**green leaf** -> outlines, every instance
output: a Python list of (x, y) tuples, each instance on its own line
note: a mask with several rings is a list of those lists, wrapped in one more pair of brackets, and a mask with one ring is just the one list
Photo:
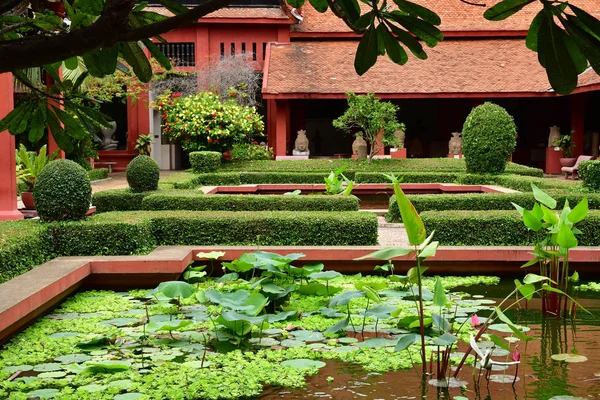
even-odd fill
[(441, 307), (445, 307), (448, 302), (442, 282), (441, 278), (440, 277), (436, 277), (433, 302), (435, 306)]
[(46, 118), (47, 106), (43, 104), (36, 109), (32, 116), (28, 138), (30, 142), (35, 143), (39, 141), (43, 137), (47, 127), (46, 122)]
[(523, 221), (526, 227), (530, 229), (530, 230), (537, 231), (541, 229), (543, 225), (541, 221), (537, 218), (528, 210), (524, 210), (523, 213)]
[(454, 335), (450, 333), (444, 333), (444, 334), (434, 339), (433, 339), (432, 343), (435, 345), (440, 346), (449, 346), (453, 344), (457, 341), (457, 337)]
[(186, 298), (190, 297), (195, 293), (196, 289), (194, 286), (182, 281), (167, 281), (159, 284), (156, 290), (164, 295), (169, 298)]
[(360, 17), (360, 8), (358, 4), (357, 0), (337, 0), (336, 3), (342, 10), (352, 24), (354, 24), (356, 20)]
[(538, 58), (541, 64), (545, 67), (549, 81), (553, 89), (559, 94), (569, 94), (577, 87), (577, 73), (576, 68), (566, 47), (562, 36), (567, 34), (554, 23), (552, 12), (545, 6), (544, 11), (545, 17), (541, 19), (538, 37)]
[(421, 258), (426, 258), (435, 256), (439, 244), (438, 240), (433, 242), (429, 243), (425, 248), (418, 253), (418, 257)]
[(485, 19), (493, 21), (498, 21), (503, 20), (514, 14), (522, 9), (522, 8), (536, 0), (504, 0), (492, 7), (485, 11), (484, 16)]
[(293, 360), (288, 360), (281, 362), (280, 366), (286, 367), (302, 369), (315, 369), (313, 368), (320, 369), (326, 365), (324, 362), (307, 359), (291, 359)]
[(568, 215), (568, 219), (571, 223), (575, 224), (583, 220), (586, 216), (588, 212), (588, 200), (587, 198), (583, 198), (578, 204), (575, 208), (574, 207)]
[(563, 248), (568, 249), (577, 247), (578, 242), (574, 234), (571, 229), (567, 225), (565, 222), (561, 222), (559, 227), (559, 231), (556, 239), (558, 244)]
[(419, 337), (419, 335), (412, 333), (411, 334), (407, 334), (399, 338), (399, 339), (394, 350), (398, 352), (406, 349), (407, 348), (416, 341)]
[(527, 300), (531, 300), (535, 291), (535, 286), (532, 284), (528, 284), (522, 285), (518, 279), (515, 279), (515, 284), (518, 290)]
[(174, 14), (177, 15), (185, 13), (189, 11), (189, 9), (181, 4), (175, 1), (171, 0), (157, 0), (163, 5)]
[(428, 47), (435, 47), (438, 43), (438, 42), (443, 40), (443, 33), (436, 27), (422, 20), (409, 16), (401, 15), (390, 13), (394, 20), (397, 22), (410, 32), (425, 42)]
[(418, 213), (410, 201), (403, 192), (398, 183), (394, 183), (393, 186), (397, 204), (405, 227), (410, 245), (417, 246), (423, 243), (427, 237), (425, 227)]
[(399, 9), (405, 12), (414, 17), (418, 17), (430, 24), (435, 25), (440, 25), (441, 21), (440, 17), (434, 12), (418, 4), (413, 3), (405, 0), (394, 0)]
[(354, 24), (355, 28), (360, 29), (365, 29), (369, 27), (373, 22), (374, 18), (374, 14), (372, 11), (362, 15), (360, 18), (358, 18)]
[(432, 322), (434, 327), (437, 327), (438, 330), (444, 332), (450, 331), (452, 327), (451, 323), (442, 315), (435, 313), (433, 313), (431, 317), (432, 318)]
[(409, 33), (397, 27), (388, 21), (386, 21), (387, 25), (403, 44), (411, 51), (413, 55), (420, 59), (424, 60), (428, 58), (428, 57), (422, 46), (418, 40), (413, 36)]
[(348, 326), (349, 322), (349, 318), (346, 318), (331, 326), (325, 330), (325, 333), (335, 333), (346, 328)]
[(538, 37), (539, 29), (541, 22), (544, 17), (544, 12), (540, 11), (534, 18), (529, 28), (528, 33), (526, 39), (526, 47), (533, 51), (537, 51), (538, 47)]
[(84, 364), (86, 365), (85, 371), (89, 373), (95, 374), (102, 373), (114, 373), (121, 372), (129, 370), (131, 366), (130, 362), (121, 360), (115, 361), (107, 360), (109, 361), (104, 361)]
[[(412, 267), (407, 271), (408, 281), (411, 283), (416, 283), (418, 282), (418, 278), (419, 270), (417, 267)], [(428, 268), (429, 267), (427, 267), (421, 267), (420, 269), (421, 277), (424, 273)]]
[(534, 284), (539, 282), (548, 281), (552, 281), (550, 278), (543, 276), (531, 273), (529, 273), (524, 277), (523, 282), (526, 284)]
[(404, 49), (399, 45), (398, 41), (388, 30), (385, 24), (381, 23), (377, 29), (384, 44), (386, 52), (391, 60), (395, 63), (400, 65), (404, 65), (408, 60), (408, 56)]
[(324, 280), (328, 281), (339, 277), (343, 275), (342, 274), (336, 271), (326, 271), (322, 272), (318, 272), (310, 274), (309, 277), (310, 279), (319, 280)]
[(75, 0), (74, 5), (77, 9), (82, 11), (87, 14), (95, 16), (99, 16), (102, 14), (104, 7), (104, 0)]
[(193, 324), (195, 322), (185, 319), (187, 320), (174, 320), (158, 322), (153, 320), (150, 321), (147, 326), (147, 330), (150, 332), (165, 331), (171, 331), (179, 329)]
[(78, 57), (76, 56), (69, 58), (64, 61), (64, 65), (67, 69), (72, 70), (74, 70), (78, 68), (79, 64)]
[(167, 70), (171, 70), (172, 66), (170, 61), (162, 51), (149, 39), (143, 39), (142, 41), (151, 54), (159, 63), (163, 67)]
[(566, 34), (562, 36), (564, 44), (568, 51), (571, 59), (575, 67), (577, 74), (580, 74), (586, 70), (588, 66), (588, 62), (587, 59), (579, 47), (574, 40), (570, 36)]
[(541, 203), (551, 209), (555, 209), (557, 204), (556, 200), (554, 199), (550, 196), (537, 187), (535, 184), (531, 183), (531, 187), (533, 192), (534, 198)]
[(575, 15), (582, 25), (586, 27), (586, 30), (598, 40), (600, 40), (600, 20), (599, 20), (585, 11), (580, 8), (573, 5), (569, 3), (568, 5), (571, 10), (575, 13)]
[(317, 12), (323, 13), (327, 11), (328, 7), (328, 5), (327, 0), (309, 0), (310, 3)]
[(489, 339), (495, 344), (499, 347), (507, 351), (510, 351), (510, 346), (501, 338), (496, 335), (492, 334), (489, 334)]
[(360, 290), (353, 290), (349, 291), (346, 291), (332, 298), (329, 303), (329, 307), (342, 306), (348, 305), (352, 299), (357, 298), (364, 297), (365, 293)]
[(367, 298), (374, 302), (378, 303), (382, 301), (378, 293), (371, 287), (366, 285), (361, 288), (361, 289), (365, 294)]
[(590, 64), (596, 73), (600, 74), (600, 39), (590, 34), (586, 27), (575, 17), (567, 15), (566, 19), (561, 18), (561, 22), (565, 27), (570, 35), (589, 61)]
[(373, 24), (365, 32), (359, 43), (355, 56), (354, 65), (356, 73), (361, 76), (369, 70), (376, 62), (378, 54), (378, 41), (377, 36)]
[[(150, 64), (144, 53), (136, 42), (123, 42), (121, 45), (121, 51), (124, 59), (132, 68), (134, 73), (138, 78), (141, 81), (145, 83), (150, 81), (152, 77), (152, 69)], [(165, 0), (161, 0), (163, 3)]]
[(371, 259), (388, 260), (407, 255), (413, 252), (413, 249), (409, 249), (390, 247), (385, 248), (381, 249), (374, 252), (361, 257), (354, 259), (357, 260)]

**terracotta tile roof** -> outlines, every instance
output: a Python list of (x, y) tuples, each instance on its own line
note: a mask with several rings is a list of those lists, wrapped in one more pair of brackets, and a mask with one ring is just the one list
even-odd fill
[[(429, 8), (439, 14), (442, 22), (440, 27), (442, 31), (485, 31), (489, 30), (496, 31), (501, 30), (512, 31), (527, 30), (533, 17), (541, 8), (541, 4), (537, 2), (532, 3), (516, 14), (503, 21), (488, 21), (483, 18), (483, 12), (488, 8), (501, 0), (474, 0), (474, 2), (486, 3), (487, 7), (472, 6), (458, 0), (411, 0), (415, 2)], [(301, 24), (294, 25), (291, 31), (316, 33), (323, 32), (352, 32), (342, 20), (338, 18), (329, 10), (324, 14), (319, 13), (308, 5), (302, 9), (302, 15), (304, 19)], [(600, 0), (571, 0), (570, 3), (580, 7), (598, 18), (600, 14)], [(363, 3), (359, 2), (363, 10), (367, 10), (368, 6)]]
[[(399, 94), (508, 93), (546, 93), (550, 87), (545, 71), (538, 63), (537, 54), (527, 49), (522, 38), (516, 39), (490, 39), (448, 40), (441, 43), (436, 47), (427, 49), (428, 60), (419, 60), (411, 55), (407, 65), (401, 66), (392, 63), (387, 56), (379, 58), (375, 66), (361, 77), (354, 72), (353, 61), (358, 41), (321, 41), (293, 42), (289, 44), (271, 44), (270, 57), (265, 66), (266, 87), (262, 90), (264, 94), (297, 93), (322, 94), (342, 94), (349, 91), (358, 93)], [(598, 83), (600, 79), (593, 71), (582, 76), (582, 83)]]
[[(205, 16), (203, 19), (214, 18), (233, 18), (256, 19), (288, 19), (288, 17), (280, 7), (228, 7), (220, 9)], [(148, 6), (145, 10), (155, 12), (167, 16), (173, 16), (173, 14), (164, 7), (158, 6)]]
[(587, 70), (579, 76), (578, 82), (578, 86), (581, 87), (588, 86), (596, 84), (600, 84), (600, 76), (597, 74), (590, 68)]

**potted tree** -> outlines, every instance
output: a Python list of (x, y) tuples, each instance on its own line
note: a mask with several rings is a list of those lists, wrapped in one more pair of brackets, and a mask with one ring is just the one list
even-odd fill
[(573, 131), (569, 134), (561, 135), (557, 140), (553, 142), (553, 145), (560, 148), (563, 152), (563, 158), (558, 159), (562, 167), (571, 167), (575, 165), (577, 158), (572, 157), (572, 151), (575, 145), (572, 141), (572, 134), (575, 132)]
[(151, 145), (155, 142), (154, 141), (152, 137), (152, 134), (141, 134), (138, 139), (137, 138), (136, 144), (134, 149), (138, 152), (139, 155), (146, 155), (150, 156), (151, 149)]
[(27, 151), (26, 147), (21, 143), (19, 150), (16, 150), (17, 178), (24, 182), (27, 186), (27, 191), (21, 192), (21, 199), (26, 209), (35, 209), (35, 206), (33, 198), (33, 187), (37, 181), (38, 176), (44, 167), (57, 156), (58, 152), (57, 150), (48, 158), (47, 153), (46, 144), (41, 148), (38, 154), (32, 151)]

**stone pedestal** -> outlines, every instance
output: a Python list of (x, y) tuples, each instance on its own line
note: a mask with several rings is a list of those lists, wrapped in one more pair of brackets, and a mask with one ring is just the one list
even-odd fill
[(563, 152), (557, 147), (546, 147), (545, 174), (556, 174), (562, 174), (560, 160), (563, 156)]
[(450, 158), (464, 158), (464, 155), (462, 154), (448, 154), (447, 157)]
[(407, 158), (407, 152), (406, 148), (403, 148), (399, 150), (392, 148), (390, 150), (390, 155), (392, 159), (402, 159)]
[(276, 156), (275, 159), (276, 161), (283, 160), (304, 160), (309, 159), (309, 156), (307, 155), (301, 155), (299, 156)]

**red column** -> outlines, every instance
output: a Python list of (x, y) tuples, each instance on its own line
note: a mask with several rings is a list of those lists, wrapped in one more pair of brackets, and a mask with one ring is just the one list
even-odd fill
[(269, 147), (275, 149), (276, 145), (276, 117), (277, 109), (276, 105), (275, 100), (269, 99), (267, 102), (267, 119), (266, 123), (267, 137), (267, 143)]
[(138, 100), (134, 103), (129, 98), (127, 99), (128, 111), (128, 127), (127, 147), (126, 151), (130, 153), (134, 153), (136, 142), (141, 134), (148, 134), (150, 129), (150, 115), (148, 107), (149, 105), (149, 94), (147, 89), (139, 94)]
[(585, 120), (585, 94), (572, 95), (570, 99), (571, 111), (571, 131), (575, 131), (571, 135), (573, 143), (575, 144), (572, 157), (577, 157), (583, 154), (584, 144)]
[[(15, 138), (6, 131), (0, 133), (0, 221), (22, 219), (23, 215), (17, 210), (16, 179), (15, 152)], [(13, 90), (13, 79), (12, 75), (8, 73), (0, 74), (0, 119), (7, 115), (14, 107)]]
[(275, 133), (276, 137), (275, 150), (275, 156), (287, 156), (288, 139), (288, 135), (290, 124), (290, 113), (289, 102), (286, 100), (276, 100), (276, 112)]

